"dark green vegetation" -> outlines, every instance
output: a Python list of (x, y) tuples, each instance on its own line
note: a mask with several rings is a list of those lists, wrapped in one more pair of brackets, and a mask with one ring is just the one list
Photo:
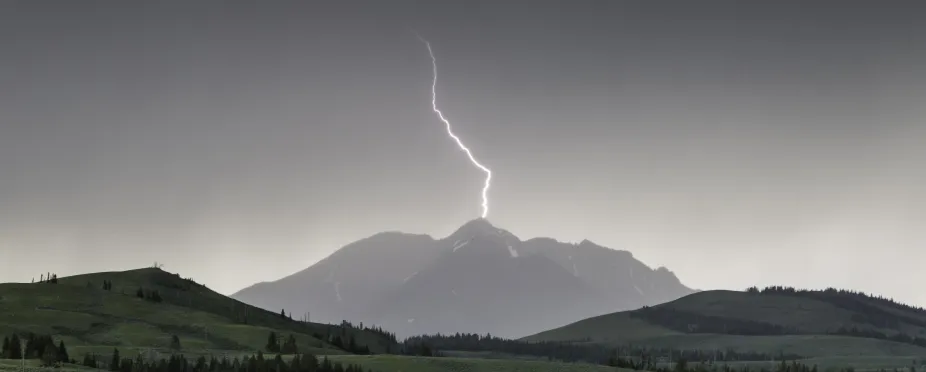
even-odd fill
[(829, 289), (816, 291), (800, 290), (784, 287), (772, 287), (761, 290), (752, 287), (745, 292), (725, 291), (709, 291), (693, 294), (665, 304), (590, 318), (555, 329), (524, 338), (525, 341), (570, 342), (582, 345), (634, 346), (683, 350), (698, 350), (721, 353), (759, 353), (774, 356), (777, 360), (795, 358), (845, 358), (860, 360), (889, 357), (887, 362), (879, 364), (908, 366), (926, 357), (926, 310), (901, 304), (891, 300), (856, 292)]
[(402, 350), (409, 355), (431, 356), (436, 355), (466, 355), (493, 358), (526, 358), (540, 360), (552, 360), (566, 362), (581, 362), (616, 366), (615, 357), (621, 357), (631, 360), (645, 361), (649, 359), (664, 358), (672, 360), (686, 360), (690, 362), (713, 362), (758, 361), (777, 359), (800, 359), (799, 355), (775, 355), (752, 352), (738, 352), (734, 351), (716, 352), (709, 350), (675, 350), (668, 348), (626, 345), (617, 347), (604, 344), (548, 341), (532, 342), (499, 338), (488, 335), (463, 334), (441, 335), (417, 336), (405, 340)]
[(67, 344), (73, 357), (79, 358), (88, 353), (109, 353), (115, 347), (134, 354), (140, 351), (177, 352), (192, 354), (268, 351), (268, 335), (279, 335), (279, 346), (287, 345), (287, 351), (310, 352), (321, 354), (384, 352), (397, 347), (394, 336), (381, 330), (355, 326), (346, 322), (339, 325), (316, 324), (294, 320), (288, 315), (263, 310), (223, 296), (192, 280), (154, 268), (120, 272), (107, 272), (44, 280), (31, 284), (0, 283), (0, 334), (25, 334), (51, 335)]
[(156, 360), (146, 359), (142, 356), (124, 358), (120, 357), (118, 350), (114, 350), (111, 360), (107, 363), (97, 360), (93, 355), (87, 355), (81, 365), (92, 368), (104, 369), (114, 372), (230, 372), (358, 372), (365, 371), (360, 365), (354, 364), (345, 365), (340, 362), (333, 362), (324, 356), (321, 360), (311, 354), (296, 354), (286, 360), (279, 354), (272, 358), (267, 358), (261, 353), (240, 359), (236, 358), (232, 359), (200, 356), (194, 360), (188, 359), (182, 355), (171, 355), (170, 357)]

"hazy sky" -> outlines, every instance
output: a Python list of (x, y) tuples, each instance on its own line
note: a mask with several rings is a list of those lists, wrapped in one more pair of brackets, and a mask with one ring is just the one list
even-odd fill
[(926, 7), (915, 2), (861, 1), (727, 1), (372, 1), (176, 2), (6, 1), (0, 12), (0, 281), (27, 281), (47, 271), (66, 274), (143, 267), (156, 261), (227, 294), (257, 281), (276, 279), (308, 266), (345, 244), (387, 229), (443, 236), (481, 212), (479, 194), (484, 177), (453, 144), (430, 109), (431, 62), (412, 29), (430, 39), (439, 64), (438, 103), (477, 157), (494, 171), (489, 220), (525, 239), (542, 235), (573, 242), (585, 238), (613, 248), (626, 249), (651, 266), (668, 266), (689, 286), (705, 289), (774, 284), (862, 289), (926, 306), (926, 293), (917, 290), (926, 278), (926, 171)]

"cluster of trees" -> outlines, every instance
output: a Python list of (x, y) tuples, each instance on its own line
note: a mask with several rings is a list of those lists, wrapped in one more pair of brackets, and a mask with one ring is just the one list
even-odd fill
[[(39, 283), (57, 284), (58, 283), (58, 279), (57, 274), (49, 273), (45, 274), (41, 274)], [(35, 283), (34, 278), (34, 276), (32, 282)]]
[(862, 291), (857, 291), (837, 289), (830, 287), (823, 290), (819, 290), (797, 289), (793, 287), (779, 286), (771, 286), (760, 289), (754, 286), (747, 288), (747, 293), (764, 294), (806, 295), (812, 296), (819, 295), (834, 295), (849, 298), (854, 298), (905, 311), (919, 312), (926, 316), (926, 308), (906, 304), (878, 295), (877, 296), (868, 294)]
[(866, 324), (876, 328), (892, 330), (890, 334), (872, 329), (864, 329), (843, 327), (829, 333), (840, 335), (888, 340), (926, 347), (926, 339), (906, 334), (901, 331), (906, 324), (926, 328), (926, 322), (921, 318), (888, 311), (884, 307), (926, 315), (926, 310), (897, 302), (893, 300), (879, 296), (872, 296), (861, 292), (828, 288), (824, 290), (804, 290), (781, 286), (773, 286), (760, 289), (752, 287), (747, 289), (747, 293), (785, 295), (809, 298), (829, 303), (833, 305), (853, 312), (852, 321), (861, 324)]
[(831, 333), (838, 335), (867, 338), (871, 338), (898, 342), (916, 345), (922, 347), (926, 347), (926, 339), (920, 337), (908, 335), (904, 333), (897, 333), (890, 335), (875, 330), (865, 329), (859, 329), (855, 327), (850, 328), (842, 327)]
[[(63, 341), (61, 341), (56, 345), (51, 336), (45, 335), (38, 335), (30, 333), (22, 336), (15, 334), (5, 337), (0, 348), (0, 358), (11, 359), (18, 359), (24, 357), (27, 359), (40, 359), (43, 366), (51, 366), (60, 363), (72, 362)], [(22, 341), (25, 341), (25, 348), (23, 349)]]
[(266, 348), (269, 352), (287, 354), (294, 354), (298, 353), (298, 349), (295, 337), (291, 333), (287, 340), (281, 345), (279, 344), (278, 339), (278, 335), (274, 332), (270, 332), (267, 343)]
[[(205, 285), (197, 282), (191, 278), (182, 278), (176, 273), (172, 274), (164, 271), (161, 271), (152, 277), (153, 284), (157, 286), (182, 291), (189, 291), (195, 288), (201, 288), (206, 289)], [(160, 266), (155, 268), (160, 270)]]
[[(348, 333), (343, 327), (341, 334), (323, 336), (319, 334), (313, 334), (316, 338), (323, 340), (340, 349), (356, 354), (363, 354), (361, 355), (371, 354), (369, 347), (365, 345), (359, 345), (353, 336)], [(281, 344), (279, 340), (283, 338), (275, 332), (271, 331), (268, 336), (268, 340), (265, 348), (269, 352), (287, 354), (298, 354), (297, 342), (295, 338), (292, 334)]]
[(341, 328), (350, 329), (354, 329), (358, 330), (372, 333), (377, 335), (392, 343), (398, 343), (395, 333), (389, 332), (380, 327), (373, 325), (366, 328), (362, 322), (357, 326), (344, 319), (340, 325)]
[(746, 320), (711, 316), (662, 307), (644, 307), (638, 310), (630, 312), (631, 317), (643, 319), (651, 323), (660, 325), (676, 331), (688, 333), (715, 333), (739, 335), (776, 335), (795, 334), (799, 331), (793, 328), (764, 322)]
[(457, 333), (453, 335), (435, 335), (417, 336), (406, 339), (403, 343), (401, 353), (405, 355), (434, 356), (442, 356), (447, 351), (492, 352), (533, 356), (566, 362), (583, 362), (599, 364), (612, 365), (619, 359), (645, 364), (650, 360), (665, 358), (669, 360), (684, 360), (700, 362), (791, 360), (801, 359), (801, 355), (783, 354), (774, 355), (752, 352), (742, 352), (731, 350), (676, 350), (665, 348), (642, 347), (629, 345), (617, 348), (613, 348), (600, 344), (564, 342), (527, 342), (494, 337), (490, 335), (466, 334)]
[(589, 344), (582, 345), (566, 342), (544, 342), (532, 343), (495, 337), (490, 334), (485, 335), (462, 333), (457, 333), (453, 335), (444, 335), (440, 334), (416, 336), (406, 339), (402, 344), (401, 354), (407, 355), (430, 356), (440, 356), (444, 355), (443, 351), (494, 352), (534, 356), (538, 357), (567, 362), (585, 362), (603, 364), (615, 350), (601, 345)]
[(111, 291), (112, 289), (112, 282), (108, 280), (104, 280), (102, 285), (102, 289), (107, 291)]
[(332, 345), (343, 350), (347, 351), (351, 353), (364, 355), (371, 354), (369, 347), (366, 345), (361, 345), (357, 343), (354, 336), (346, 333), (343, 337), (340, 335), (334, 335), (330, 337), (327, 341)]
[(235, 358), (231, 360), (226, 358), (218, 359), (213, 356), (208, 359), (202, 356), (194, 360), (188, 359), (182, 355), (173, 355), (166, 359), (154, 360), (147, 360), (140, 355), (134, 358), (121, 358), (118, 349), (114, 349), (108, 364), (94, 354), (87, 354), (81, 364), (93, 368), (105, 368), (113, 372), (364, 372), (360, 365), (350, 364), (346, 365), (336, 362), (332, 362), (326, 357), (319, 361), (317, 357), (311, 354), (297, 354), (288, 363), (279, 355), (272, 359), (265, 358), (262, 352), (242, 359)]
[(163, 299), (160, 294), (159, 290), (145, 290), (140, 286), (136, 292), (136, 297), (147, 300), (152, 302), (159, 303), (163, 301)]
[[(661, 365), (652, 359), (649, 359), (637, 361), (618, 357), (614, 357), (609, 363), (609, 365), (620, 368), (658, 372), (748, 372), (752, 371), (759, 372), (818, 372), (816, 365), (811, 366), (793, 361), (790, 362), (782, 361), (776, 365), (774, 369), (762, 368), (752, 369), (747, 366), (742, 368), (732, 367), (725, 364), (719, 365), (702, 362), (695, 364), (691, 364), (688, 360), (682, 359), (674, 363), (667, 365)], [(842, 369), (843, 370), (829, 369), (833, 372), (837, 371), (852, 372), (852, 368)]]

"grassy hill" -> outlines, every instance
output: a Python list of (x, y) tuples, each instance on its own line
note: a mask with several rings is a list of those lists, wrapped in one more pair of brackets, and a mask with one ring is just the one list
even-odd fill
[(119, 272), (106, 272), (59, 278), (56, 283), (0, 284), (0, 334), (23, 333), (49, 334), (65, 342), (73, 359), (89, 352), (108, 355), (116, 346), (125, 355), (148, 349), (166, 352), (174, 335), (179, 337), (184, 354), (252, 353), (265, 348), (271, 331), (283, 337), (294, 336), (300, 351), (308, 351), (318, 354), (346, 354), (345, 350), (325, 342), (329, 335), (354, 339), (358, 345), (367, 346), (372, 352), (384, 352), (399, 346), (387, 335), (351, 326), (330, 325), (300, 322), (240, 302), (217, 293), (191, 280), (154, 268)]
[(890, 300), (847, 291), (800, 291), (789, 288), (774, 287), (763, 290), (751, 289), (747, 292), (725, 291), (708, 291), (696, 293), (665, 304), (590, 318), (524, 338), (528, 341), (571, 341), (619, 346), (630, 344), (682, 350), (731, 350), (775, 355), (790, 354), (806, 357), (903, 357), (906, 364), (912, 359), (922, 360), (926, 355), (926, 310), (903, 305)]

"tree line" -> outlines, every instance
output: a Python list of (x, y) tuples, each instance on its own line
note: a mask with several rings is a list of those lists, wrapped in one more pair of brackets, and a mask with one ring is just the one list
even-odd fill
[(790, 360), (802, 359), (802, 356), (793, 354), (780, 354), (776, 355), (753, 352), (746, 352), (731, 350), (683, 350), (627, 345), (615, 348), (601, 344), (565, 342), (529, 342), (507, 339), (486, 335), (456, 333), (452, 335), (430, 335), (410, 337), (403, 342), (400, 354), (423, 356), (441, 356), (448, 351), (487, 352), (497, 352), (521, 355), (527, 355), (564, 362), (581, 362), (610, 365), (619, 357), (625, 360), (645, 361), (663, 358), (670, 360), (685, 360), (699, 362)]
[(361, 321), (358, 326), (356, 326), (347, 320), (343, 320), (340, 325), (340, 327), (348, 329), (354, 329), (371, 333), (375, 334), (392, 343), (399, 343), (395, 334), (375, 325), (367, 327)]
[(858, 323), (870, 325), (877, 328), (888, 329), (895, 332), (889, 334), (875, 330), (842, 327), (828, 332), (830, 334), (887, 340), (916, 345), (926, 347), (926, 339), (906, 334), (902, 331), (904, 324), (926, 328), (926, 320), (888, 311), (878, 305), (904, 311), (912, 312), (922, 316), (926, 316), (926, 310), (916, 307), (897, 302), (892, 299), (871, 295), (861, 292), (828, 288), (824, 290), (804, 290), (781, 286), (772, 286), (761, 289), (753, 286), (747, 289), (747, 293), (761, 295), (767, 294), (782, 295), (809, 298), (828, 303), (853, 312), (851, 320)]
[[(38, 283), (56, 284), (58, 283), (58, 279), (57, 274), (51, 273), (50, 272), (45, 274), (40, 274), (40, 279)], [(36, 283), (33, 276), (32, 283)]]
[(888, 298), (878, 295), (877, 296), (868, 294), (862, 291), (857, 291), (837, 289), (831, 287), (821, 290), (797, 289), (793, 287), (781, 286), (770, 286), (760, 289), (755, 286), (747, 288), (747, 293), (766, 294), (805, 295), (817, 295), (821, 294), (830, 295), (838, 295), (846, 297), (853, 297), (904, 311), (908, 311), (917, 312), (921, 315), (926, 315), (926, 308), (910, 305), (897, 301), (892, 298)]
[(31, 333), (21, 336), (15, 333), (10, 336), (5, 336), (0, 347), (0, 359), (40, 359), (42, 366), (53, 366), (59, 363), (70, 363), (75, 362), (70, 358), (63, 340), (56, 345), (52, 337), (47, 335), (38, 335)]
[(153, 302), (158, 303), (162, 302), (163, 300), (158, 290), (148, 290), (146, 291), (143, 287), (139, 287), (136, 292), (136, 297)]
[(287, 363), (279, 354), (272, 359), (264, 357), (263, 353), (259, 351), (256, 355), (247, 356), (239, 360), (237, 356), (233, 359), (201, 356), (195, 360), (189, 359), (180, 354), (157, 360), (146, 359), (141, 355), (131, 358), (120, 357), (118, 349), (114, 349), (108, 362), (94, 354), (86, 354), (81, 364), (87, 367), (105, 369), (114, 372), (363, 372), (363, 368), (356, 364), (345, 364), (330, 361), (326, 356), (319, 360), (315, 355), (306, 353), (294, 355)]
[(644, 307), (629, 313), (631, 317), (641, 319), (677, 331), (687, 333), (714, 333), (751, 336), (760, 335), (782, 335), (799, 333), (797, 329), (764, 322), (740, 319), (711, 316), (664, 307)]
[[(692, 363), (689, 360), (681, 359), (674, 363), (668, 365), (659, 363), (652, 359), (636, 361), (624, 358), (616, 357), (609, 362), (609, 365), (619, 368), (657, 372), (749, 372), (753, 371), (758, 372), (818, 372), (817, 365), (809, 365), (793, 361), (788, 362), (783, 360), (773, 368), (751, 368), (747, 366), (740, 368), (732, 367), (726, 364), (716, 364), (704, 362)], [(832, 372), (838, 371), (847, 372), (853, 372), (853, 368), (845, 368), (843, 369), (828, 369)]]

